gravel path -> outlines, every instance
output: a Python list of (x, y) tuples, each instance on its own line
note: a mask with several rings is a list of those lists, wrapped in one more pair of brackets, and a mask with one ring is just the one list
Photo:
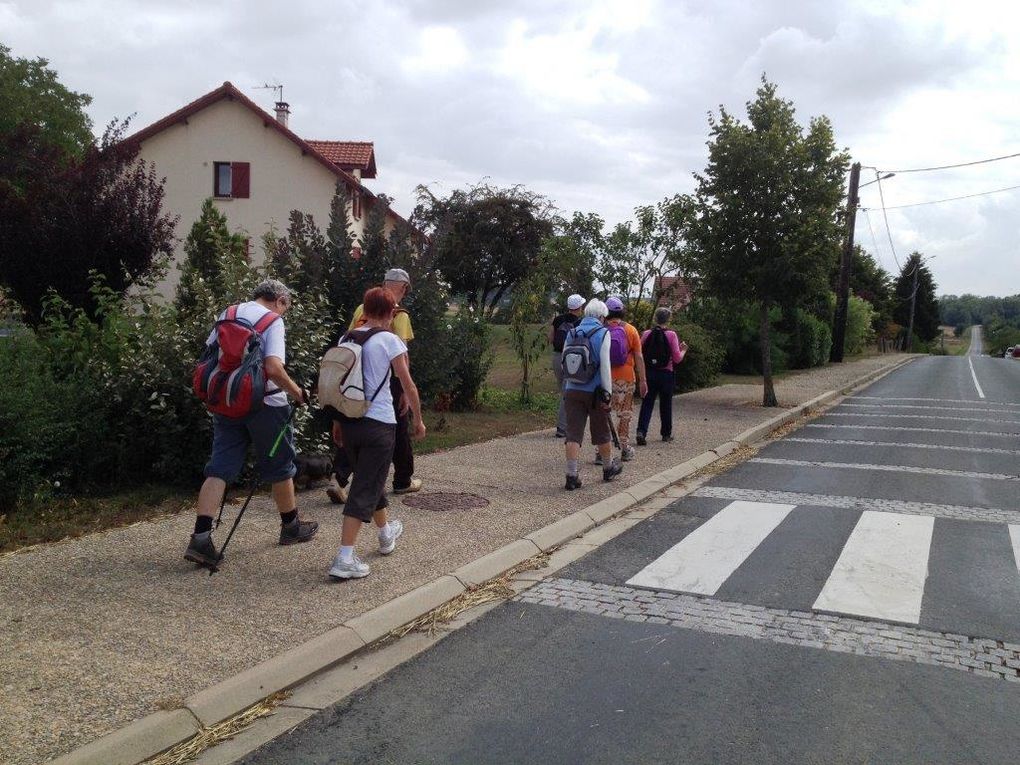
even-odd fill
[[(367, 580), (335, 584), (325, 574), (339, 541), (340, 513), (319, 490), (300, 495), (302, 514), (319, 521), (322, 529), (314, 542), (294, 547), (276, 546), (278, 521), (268, 498), (254, 501), (231, 544), (228, 564), (213, 578), (181, 559), (194, 518), (183, 514), (0, 556), (0, 752), (10, 765), (39, 762), (68, 751), (158, 709), (177, 707), (182, 699), (570, 513), (726, 441), (777, 412), (760, 408), (761, 388), (756, 385), (726, 385), (680, 396), (674, 407), (676, 442), (666, 445), (651, 439), (615, 484), (602, 484), (600, 469), (589, 463), (594, 450), (586, 445), (582, 491), (563, 492), (563, 445), (547, 429), (419, 458), (417, 474), (425, 480), (425, 492), (467, 492), (491, 501), (483, 510), (439, 512), (408, 508), (396, 497), (391, 506), (406, 528), (397, 553), (384, 560), (373, 550), (374, 534), (362, 533), (358, 552), (373, 568)], [(804, 372), (778, 381), (777, 392), (783, 406), (794, 406), (900, 358), (889, 355)], [(225, 528), (215, 535), (221, 544)]]

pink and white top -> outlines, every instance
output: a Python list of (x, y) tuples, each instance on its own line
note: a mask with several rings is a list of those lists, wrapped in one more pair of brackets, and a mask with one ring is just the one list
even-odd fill
[[(672, 357), (670, 362), (665, 367), (661, 367), (666, 371), (673, 371), (675, 364), (681, 362), (686, 354), (688, 344), (679, 342), (676, 332), (674, 330), (666, 329), (665, 334), (671, 350)], [(641, 339), (643, 345), (652, 330), (646, 330), (642, 332)]]

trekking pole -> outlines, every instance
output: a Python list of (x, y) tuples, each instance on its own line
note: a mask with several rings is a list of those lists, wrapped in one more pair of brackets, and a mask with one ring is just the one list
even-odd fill
[(622, 449), (620, 441), (615, 427), (613, 423), (612, 417), (612, 413), (610, 411), (607, 415), (613, 443), (617, 449)]
[[(217, 555), (216, 562), (210, 568), (210, 576), (217, 572), (224, 556), (225, 551), (249, 504), (259, 484), (257, 472), (252, 478), (250, 491), (233, 524), (223, 545)], [(287, 431), (293, 420), (297, 407), (291, 409), (290, 414), (277, 436), (268, 454), (270, 458), (274, 457)]]

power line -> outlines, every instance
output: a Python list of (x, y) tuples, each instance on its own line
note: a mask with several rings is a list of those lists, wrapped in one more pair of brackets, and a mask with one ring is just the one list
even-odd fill
[[(915, 203), (886, 207), (883, 204), (883, 211), (929, 205), (977, 197), (1020, 189), (1020, 185), (1012, 186), (967, 195)], [(880, 183), (879, 187), (881, 191)]]
[(884, 170), (881, 172), (890, 172), (900, 174), (919, 172), (926, 172), (964, 167), (982, 164), (1020, 157), (1020, 153), (1013, 154), (974, 161), (941, 166), (908, 169), (890, 170)]
[(870, 219), (869, 210), (866, 208), (860, 208), (865, 213), (865, 217), (867, 222), (875, 250), (876, 256), (880, 256), (880, 251), (875, 234), (872, 223)]
[(884, 200), (884, 195), (881, 181), (882, 177), (879, 171), (876, 169), (876, 180), (880, 196), (881, 205), (889, 243), (898, 270), (902, 270), (898, 260), (892, 238), (888, 220), (887, 211)]

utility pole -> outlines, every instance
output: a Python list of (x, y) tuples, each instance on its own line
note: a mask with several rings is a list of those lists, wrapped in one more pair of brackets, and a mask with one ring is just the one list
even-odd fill
[(921, 263), (920, 257), (915, 265), (913, 276), (913, 283), (909, 319), (907, 342), (907, 353), (912, 352), (912, 345), (914, 320), (916, 297), (918, 286), (918, 274)]
[(848, 189), (846, 216), (847, 229), (840, 264), (839, 279), (837, 289), (837, 300), (833, 331), (833, 340), (830, 355), (830, 362), (842, 362), (844, 358), (845, 335), (848, 316), (848, 308), (851, 268), (857, 206), (859, 202), (858, 194), (861, 166), (860, 162), (855, 162), (851, 167)]

